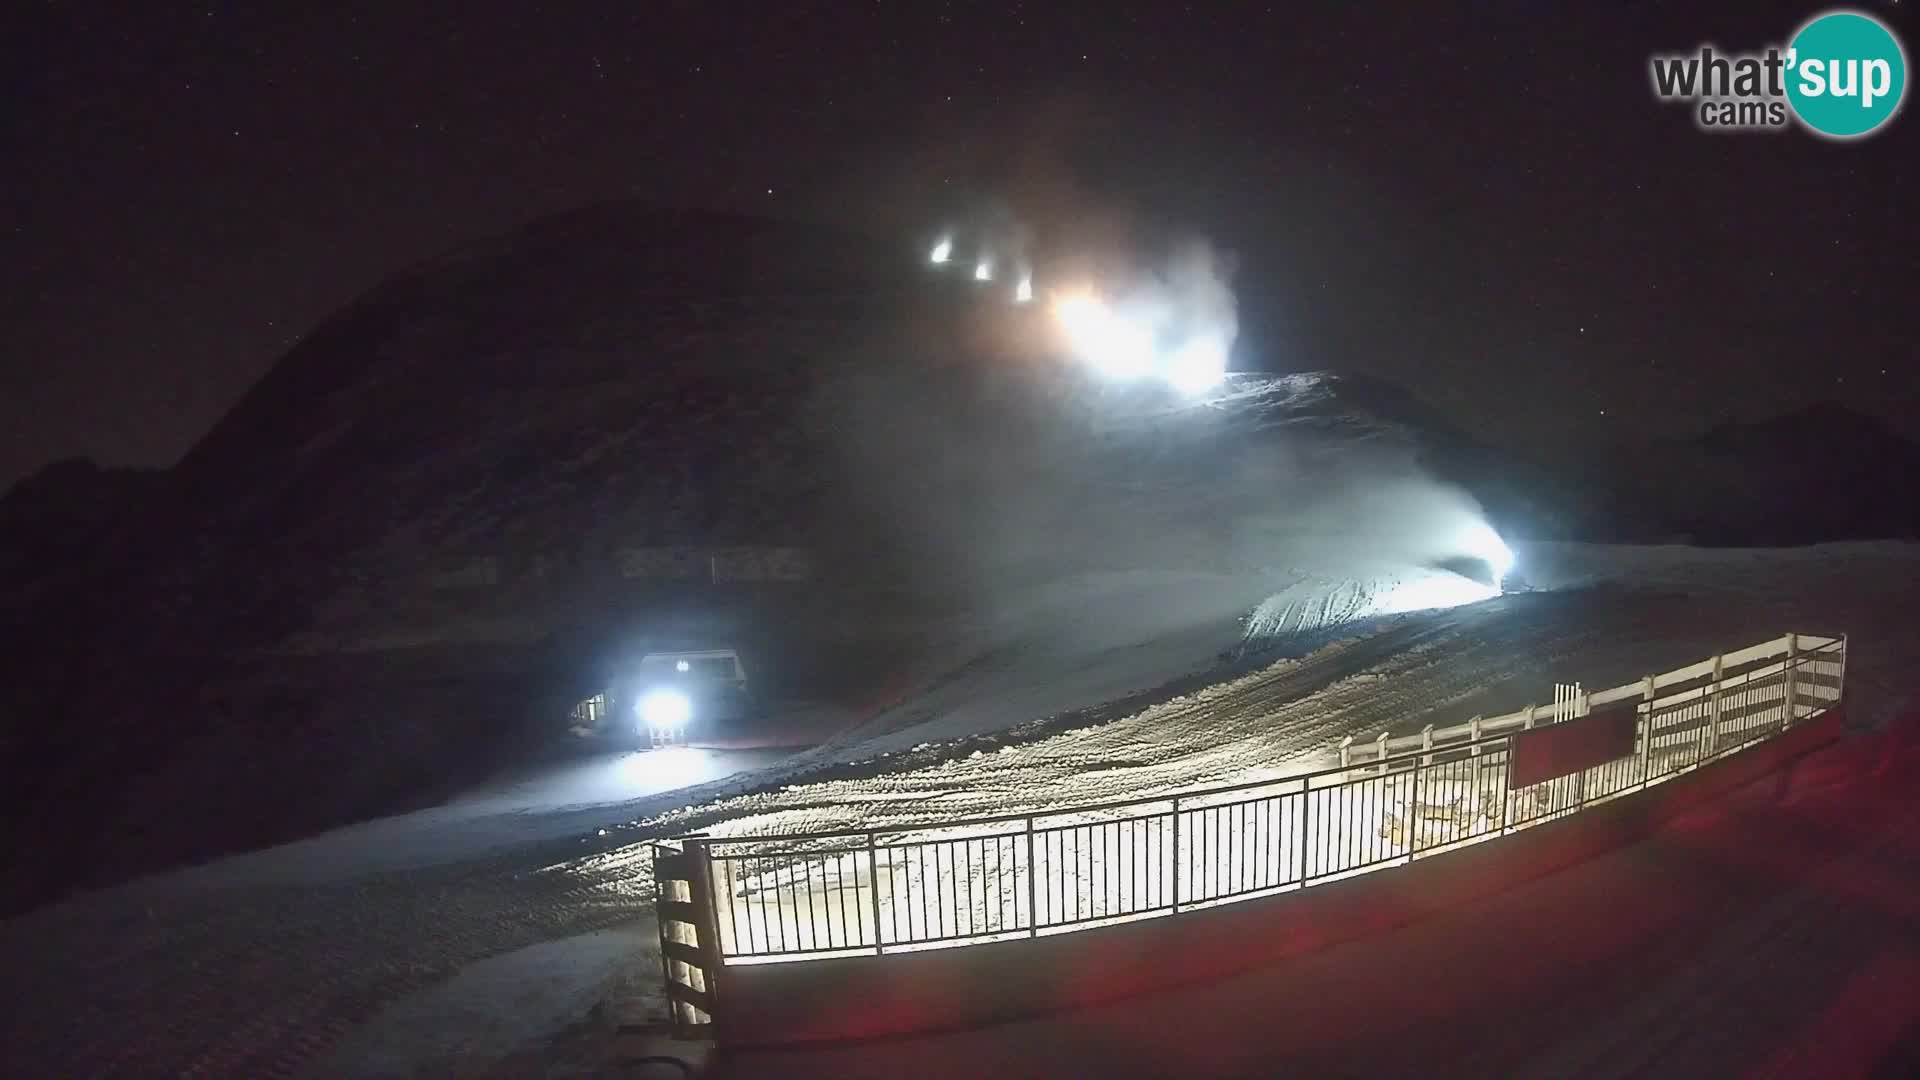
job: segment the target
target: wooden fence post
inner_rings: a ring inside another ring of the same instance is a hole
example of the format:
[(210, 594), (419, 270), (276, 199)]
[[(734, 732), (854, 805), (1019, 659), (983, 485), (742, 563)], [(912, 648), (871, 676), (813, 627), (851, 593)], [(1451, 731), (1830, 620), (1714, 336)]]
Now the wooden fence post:
[[(678, 852), (654, 843), (655, 905), (660, 934), (665, 990), (675, 1028), (683, 1037), (718, 1036), (723, 959), (712, 879), (712, 860), (706, 838), (687, 836)], [(689, 899), (675, 900), (668, 895), (669, 883), (684, 883)], [(684, 929), (670, 931), (670, 923)]]

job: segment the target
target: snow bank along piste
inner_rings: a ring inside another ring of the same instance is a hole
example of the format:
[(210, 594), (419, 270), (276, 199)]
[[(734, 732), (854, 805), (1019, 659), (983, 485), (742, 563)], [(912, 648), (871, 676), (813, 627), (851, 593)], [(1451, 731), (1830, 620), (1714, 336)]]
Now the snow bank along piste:
[(1759, 776), (1837, 736), (1842, 711), (1846, 639), (1790, 635), (1596, 693), (1559, 686), (1554, 704), (1406, 737), (1343, 744), (1340, 768), (1170, 796), (924, 826), (746, 838), (685, 837), (656, 848), (663, 959), (677, 1023), (736, 1046), (868, 1037), (958, 1027), (1084, 1005), (1232, 973), (1474, 900), (1635, 839), (1671, 814)]

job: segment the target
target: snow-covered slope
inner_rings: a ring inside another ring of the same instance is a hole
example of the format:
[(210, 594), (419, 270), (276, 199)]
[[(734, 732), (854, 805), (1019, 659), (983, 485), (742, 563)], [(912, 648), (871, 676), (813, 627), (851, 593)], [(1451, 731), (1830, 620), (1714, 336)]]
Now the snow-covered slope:
[[(1848, 686), (1866, 718), (1911, 691), (1920, 649), (1920, 547), (1873, 543), (1780, 551), (1715, 551), (1547, 545), (1522, 548), (1522, 565), (1536, 582), (1566, 588), (1355, 626), (1321, 648), (1127, 709), (978, 735), (967, 716), (916, 731), (917, 748), (851, 744), (749, 775), (603, 807), (555, 811), (579, 833), (555, 839), (526, 822), (549, 813), (522, 802), (462, 824), (503, 840), (476, 857), (411, 868), (372, 849), (409, 843), (405, 818), (380, 833), (345, 836), (323, 856), (325, 873), (288, 874), (304, 860), (262, 857), (164, 876), (81, 897), (0, 925), (0, 987), (15, 1004), (0, 1020), (12, 1064), (38, 1075), (274, 1074), (325, 1061), (324, 1050), (379, 1017), (351, 1043), (359, 1062), (392, 1062), (398, 1047), (441, 1053), (448, 1040), (406, 1027), (406, 1016), (477, 1015), (468, 993), (485, 973), (431, 990), (478, 960), (564, 939), (567, 956), (593, 931), (646, 919), (650, 889), (643, 838), (697, 827), (732, 833), (1003, 812), (1257, 776), (1320, 762), (1341, 735), (1448, 722), (1541, 700), (1557, 680), (1604, 686), (1789, 630), (1850, 633)], [(1025, 680), (980, 678), (974, 697), (989, 702), (1004, 691), (1010, 714), (1031, 688)], [(545, 1005), (515, 1001), (503, 986), (497, 1008), (536, 1014)], [(569, 965), (600, 979), (608, 969), (576, 957)], [(558, 1000), (578, 990), (543, 978)]]

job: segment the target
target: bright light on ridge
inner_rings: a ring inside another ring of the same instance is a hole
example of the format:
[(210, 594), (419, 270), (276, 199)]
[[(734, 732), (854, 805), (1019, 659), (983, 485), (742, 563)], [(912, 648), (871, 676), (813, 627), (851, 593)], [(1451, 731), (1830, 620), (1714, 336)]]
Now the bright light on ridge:
[(1152, 369), (1153, 347), (1151, 336), (1145, 329), (1117, 316), (1105, 302), (1087, 293), (1076, 293), (1064, 297), (1055, 305), (1054, 312), (1074, 349), (1089, 363), (1102, 373), (1114, 378), (1129, 379), (1147, 374)]
[(1200, 394), (1212, 389), (1225, 378), (1227, 365), (1226, 348), (1217, 338), (1203, 337), (1190, 342), (1176, 350), (1169, 359), (1165, 373), (1168, 380), (1176, 389), (1188, 394)]
[(1486, 562), (1492, 572), (1496, 591), (1515, 564), (1516, 558), (1513, 552), (1492, 527), (1484, 521), (1477, 521), (1468, 527), (1461, 541), (1468, 555)]

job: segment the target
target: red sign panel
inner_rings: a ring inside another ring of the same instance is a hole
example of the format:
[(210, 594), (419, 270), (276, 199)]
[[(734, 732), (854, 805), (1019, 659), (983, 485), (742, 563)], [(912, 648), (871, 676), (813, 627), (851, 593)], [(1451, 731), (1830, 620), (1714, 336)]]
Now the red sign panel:
[(1588, 768), (1633, 755), (1635, 749), (1636, 703), (1627, 702), (1593, 711), (1588, 715), (1560, 723), (1516, 733), (1511, 739), (1509, 787), (1524, 787), (1570, 775)]

